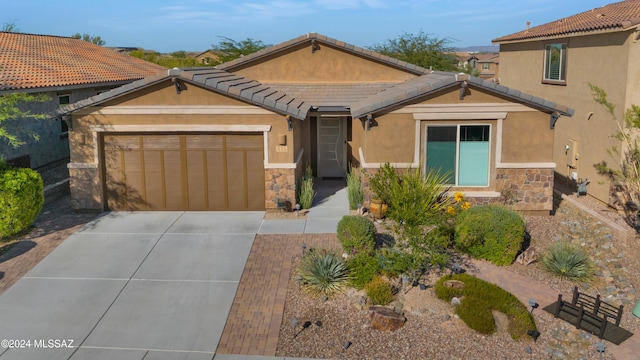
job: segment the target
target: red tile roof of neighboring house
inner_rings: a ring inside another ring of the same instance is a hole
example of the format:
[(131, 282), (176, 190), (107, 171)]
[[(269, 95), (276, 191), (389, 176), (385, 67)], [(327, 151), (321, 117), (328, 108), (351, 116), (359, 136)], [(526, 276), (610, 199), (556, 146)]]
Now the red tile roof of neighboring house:
[(0, 91), (20, 90), (89, 84), (131, 81), (144, 78), (167, 70), (165, 68), (113, 50), (95, 45), (88, 42), (73, 38), (54, 36), (4, 32), (0, 32)]
[(491, 42), (497, 43), (567, 35), (579, 33), (617, 29), (622, 30), (640, 24), (640, 0), (628, 0), (607, 5), (551, 22), (509, 35), (495, 39)]

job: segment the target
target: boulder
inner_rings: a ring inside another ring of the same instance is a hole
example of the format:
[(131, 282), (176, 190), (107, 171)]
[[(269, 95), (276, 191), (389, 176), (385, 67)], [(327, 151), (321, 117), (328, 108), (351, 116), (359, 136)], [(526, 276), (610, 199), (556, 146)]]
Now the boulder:
[(463, 289), (465, 285), (463, 282), (456, 280), (447, 280), (444, 282), (444, 286), (446, 287), (458, 289)]
[(391, 309), (385, 307), (379, 306), (374, 306), (370, 308), (371, 314), (371, 327), (376, 330), (383, 331), (394, 331), (402, 328), (407, 319), (403, 315), (398, 313)]

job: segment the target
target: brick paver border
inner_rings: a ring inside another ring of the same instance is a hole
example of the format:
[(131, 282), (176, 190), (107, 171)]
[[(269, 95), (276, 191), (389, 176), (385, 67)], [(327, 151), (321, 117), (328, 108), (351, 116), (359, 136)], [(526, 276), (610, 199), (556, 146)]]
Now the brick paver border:
[(216, 352), (224, 354), (275, 356), (285, 303), (287, 287), (293, 258), (297, 254), (301, 252), (301, 246), (304, 242), (308, 247), (339, 248), (339, 243), (335, 234), (289, 234), (287, 235), (257, 235), (255, 239), (239, 284), (238, 289)]

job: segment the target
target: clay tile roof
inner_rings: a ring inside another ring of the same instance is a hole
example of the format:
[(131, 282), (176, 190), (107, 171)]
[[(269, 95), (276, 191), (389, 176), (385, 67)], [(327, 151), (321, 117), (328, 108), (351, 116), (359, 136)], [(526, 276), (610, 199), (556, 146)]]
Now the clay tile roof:
[(110, 49), (98, 46), (82, 40), (65, 37), (4, 32), (0, 32), (0, 91), (22, 90), (88, 84), (130, 81), (144, 78), (167, 70), (162, 67)]
[(375, 95), (359, 100), (351, 105), (351, 113), (353, 118), (360, 118), (370, 114), (386, 111), (410, 102), (418, 98), (426, 96), (451, 87), (459, 86), (464, 81), (473, 86), (497, 95), (506, 97), (523, 104), (534, 107), (549, 113), (557, 112), (566, 116), (573, 116), (574, 110), (562, 105), (554, 103), (544, 99), (534, 97), (516, 90), (485, 80), (463, 74), (458, 74), (447, 72), (436, 71), (411, 79), (386, 89)]
[(280, 89), (222, 70), (211, 67), (197, 67), (199, 68), (173, 69), (164, 69), (164, 72), (136, 81), (89, 98), (85, 99), (55, 110), (49, 114), (53, 117), (69, 114), (88, 107), (94, 106), (127, 94), (132, 93), (167, 80), (182, 81), (198, 85), (203, 87), (228, 96), (284, 115), (288, 115), (297, 119), (304, 120), (310, 108), (309, 104), (298, 97), (291, 96)]
[(615, 3), (614, 3), (561, 19), (509, 35), (495, 39), (491, 42), (497, 43), (567, 35), (578, 33), (617, 29), (624, 30), (630, 27), (640, 24), (640, 0), (629, 0)]

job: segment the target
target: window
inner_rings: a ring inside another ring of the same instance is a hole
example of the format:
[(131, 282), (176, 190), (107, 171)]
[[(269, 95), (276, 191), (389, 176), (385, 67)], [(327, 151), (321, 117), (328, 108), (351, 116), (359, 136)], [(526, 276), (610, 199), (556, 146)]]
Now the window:
[[(58, 95), (59, 103), (59, 107), (63, 107), (69, 104), (70, 104), (70, 95), (66, 94), (67, 95)], [(60, 119), (61, 131), (61, 135), (65, 135), (68, 134), (68, 125), (65, 120)]]
[(545, 49), (544, 80), (555, 82), (565, 82), (566, 78), (566, 44), (546, 44)]
[(490, 125), (459, 125), (455, 126), (428, 126), (427, 131), (426, 158), (426, 171), (438, 171), (442, 174), (448, 174), (447, 184), (457, 186), (488, 186), (489, 178), (489, 159), (490, 149), (489, 145), (490, 131)]
[(483, 66), (483, 70), (489, 70), (490, 68), (490, 64), (488, 63), (484, 63)]

